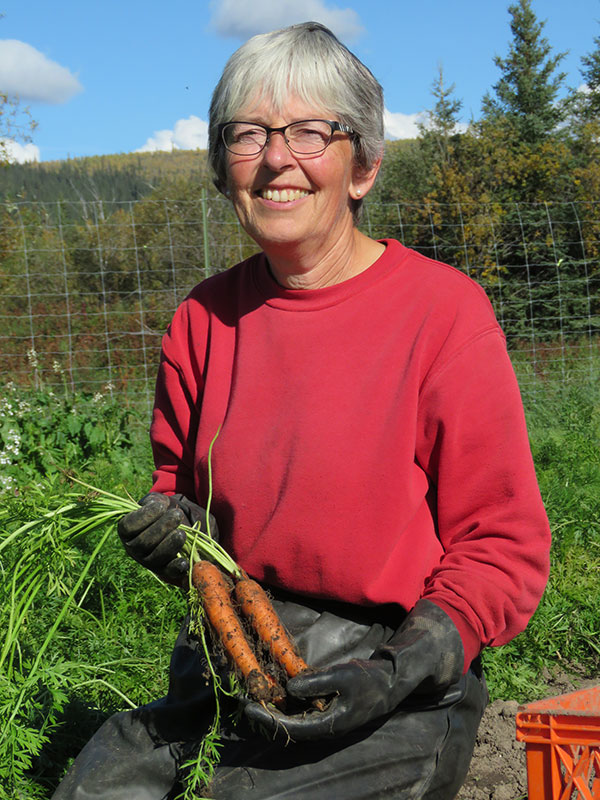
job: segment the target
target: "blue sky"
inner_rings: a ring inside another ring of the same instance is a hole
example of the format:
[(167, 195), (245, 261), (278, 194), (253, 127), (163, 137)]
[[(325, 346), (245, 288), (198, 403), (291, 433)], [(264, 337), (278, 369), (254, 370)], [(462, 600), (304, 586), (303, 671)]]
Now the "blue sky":
[[(229, 55), (250, 35), (313, 18), (329, 26), (367, 64), (385, 88), (387, 138), (414, 135), (417, 116), (432, 106), (431, 87), (441, 64), (447, 84), (455, 84), (455, 97), (463, 101), (463, 122), (479, 115), (482, 96), (499, 78), (493, 55), (506, 55), (511, 38), (507, 0), (219, 0), (169, 0), (160, 4), (147, 0), (0, 0), (0, 91), (18, 95), (39, 124), (31, 143), (11, 146), (14, 160), (50, 160), (142, 150), (205, 147), (206, 123), (211, 92)], [(600, 35), (600, 0), (533, 0), (532, 5), (555, 52), (569, 51), (562, 65), (569, 86), (581, 86), (580, 57), (594, 50), (594, 38)]]

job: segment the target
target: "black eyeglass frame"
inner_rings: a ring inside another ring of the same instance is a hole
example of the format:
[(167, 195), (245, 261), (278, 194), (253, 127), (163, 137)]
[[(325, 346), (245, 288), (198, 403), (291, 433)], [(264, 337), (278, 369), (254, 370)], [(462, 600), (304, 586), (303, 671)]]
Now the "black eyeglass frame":
[[(294, 153), (298, 155), (314, 155), (322, 152), (329, 146), (336, 131), (351, 135), (355, 135), (354, 130), (348, 126), (337, 121), (321, 119), (308, 119), (304, 120), (299, 120), (280, 127), (270, 127), (257, 123), (240, 120), (235, 120), (219, 124), (218, 131), (221, 140), (227, 151), (239, 156), (255, 156), (260, 154), (268, 144), (272, 133), (281, 133), (288, 148)], [(316, 151), (304, 152), (295, 150), (290, 144), (285, 132), (290, 127), (308, 122), (323, 122), (329, 125), (331, 130), (330, 138), (324, 146)], [(266, 131), (266, 138), (264, 143), (260, 149), (254, 153), (237, 153), (229, 148), (225, 140), (225, 129), (229, 126), (236, 124), (246, 124), (261, 128)]]

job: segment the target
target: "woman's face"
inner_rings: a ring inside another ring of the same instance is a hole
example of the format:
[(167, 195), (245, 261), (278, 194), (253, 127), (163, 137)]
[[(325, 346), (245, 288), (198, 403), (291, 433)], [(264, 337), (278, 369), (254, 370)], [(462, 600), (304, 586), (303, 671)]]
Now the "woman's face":
[[(315, 255), (344, 236), (352, 236), (353, 226), (350, 199), (365, 195), (374, 179), (374, 175), (367, 188), (354, 163), (352, 142), (347, 134), (335, 132), (329, 145), (323, 152), (313, 155), (296, 155), (287, 146), (282, 134), (272, 134), (263, 151), (256, 156), (240, 156), (226, 152), (229, 195), (244, 229), (265, 251), (308, 244), (317, 248)], [(305, 119), (336, 119), (330, 113), (305, 103), (297, 97), (291, 97), (281, 114), (275, 111), (270, 101), (263, 100), (242, 109), (236, 115), (236, 120), (254, 122), (270, 127), (277, 127)]]

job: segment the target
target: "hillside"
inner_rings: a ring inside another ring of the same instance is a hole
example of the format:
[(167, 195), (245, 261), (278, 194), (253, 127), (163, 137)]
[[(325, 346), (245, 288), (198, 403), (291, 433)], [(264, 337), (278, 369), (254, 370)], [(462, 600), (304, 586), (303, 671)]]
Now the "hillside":
[(152, 192), (157, 186), (165, 182), (194, 179), (200, 183), (207, 181), (206, 151), (190, 151), (177, 150), (170, 152), (130, 153), (98, 156), (47, 162), (5, 165), (0, 170), (0, 201), (22, 200), (44, 202), (54, 202), (60, 200), (117, 200), (121, 201), (138, 200)]
[[(21, 200), (30, 202), (85, 201), (103, 200), (125, 202), (143, 198), (162, 185), (191, 181), (198, 185), (212, 189), (212, 183), (208, 175), (207, 150), (175, 150), (140, 153), (127, 153), (87, 157), (64, 160), (0, 165), (0, 202)], [(388, 162), (392, 164), (399, 155), (415, 148), (415, 140), (396, 140), (387, 142), (382, 177)]]

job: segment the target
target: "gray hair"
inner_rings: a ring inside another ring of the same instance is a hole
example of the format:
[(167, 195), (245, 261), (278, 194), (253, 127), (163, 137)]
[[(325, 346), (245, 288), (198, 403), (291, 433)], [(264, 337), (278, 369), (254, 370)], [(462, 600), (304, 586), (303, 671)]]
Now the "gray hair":
[[(224, 147), (218, 133), (219, 124), (234, 120), (240, 109), (260, 96), (268, 97), (277, 111), (282, 111), (291, 93), (308, 104), (315, 104), (337, 117), (354, 131), (353, 141), (355, 164), (368, 172), (383, 153), (384, 136), (383, 119), (383, 92), (381, 86), (367, 67), (337, 39), (329, 29), (317, 22), (307, 22), (252, 37), (231, 56), (213, 93), (209, 115), (209, 161), (215, 185), (221, 192), (225, 192), (227, 179)], [(358, 221), (362, 199), (353, 201), (354, 218)]]

